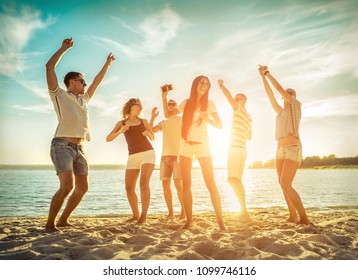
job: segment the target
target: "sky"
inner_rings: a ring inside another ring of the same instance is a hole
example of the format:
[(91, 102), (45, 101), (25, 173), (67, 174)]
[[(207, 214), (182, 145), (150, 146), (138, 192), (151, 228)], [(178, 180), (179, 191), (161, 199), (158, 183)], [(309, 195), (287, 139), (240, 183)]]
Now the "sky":
[[(234, 94), (241, 92), (246, 94), (248, 99), (246, 107), (253, 120), (253, 138), (248, 143), (248, 162), (271, 160), (275, 154), (275, 113), (268, 100), (257, 70), (259, 64), (269, 66), (270, 72), (284, 88), (293, 87), (302, 106), (301, 137), (304, 157), (313, 155), (324, 156), (332, 154), (342, 157), (358, 155), (358, 18), (358, 2), (354, 0), (326, 1), (269, 1), (263, 0), (241, 1), (234, 0), (208, 1), (189, 0), (177, 1), (122, 1), (13, 1), (1, 0), (0, 8), (0, 164), (51, 164), (49, 152), (50, 146), (57, 124), (57, 118), (48, 94), (45, 73), (45, 65), (54, 52), (60, 48), (63, 39), (72, 37), (75, 45), (62, 58), (56, 69), (61, 87), (65, 88), (62, 79), (68, 71), (84, 72), (87, 84), (91, 82), (102, 66), (111, 51), (116, 57), (99, 89), (89, 104), (92, 141), (85, 143), (89, 164), (126, 164), (128, 151), (124, 137), (120, 136), (112, 142), (106, 143), (105, 138), (120, 118), (121, 107), (129, 98), (136, 97), (140, 98), (144, 106), (142, 117), (149, 121), (152, 107), (158, 107), (160, 112), (157, 122), (164, 118), (161, 103), (160, 84), (173, 83), (174, 90), (168, 96), (179, 103), (189, 96), (191, 85), (195, 77), (202, 74), (209, 77), (211, 84), (209, 98), (214, 101), (224, 126), (222, 130), (210, 127), (209, 131), (214, 165), (225, 168), (232, 115), (232, 110), (217, 84), (217, 79), (223, 79), (227, 88)], [(153, 145), (156, 151), (158, 164), (160, 158), (162, 137), (159, 132)], [(282, 101), (275, 91), (277, 99)]]

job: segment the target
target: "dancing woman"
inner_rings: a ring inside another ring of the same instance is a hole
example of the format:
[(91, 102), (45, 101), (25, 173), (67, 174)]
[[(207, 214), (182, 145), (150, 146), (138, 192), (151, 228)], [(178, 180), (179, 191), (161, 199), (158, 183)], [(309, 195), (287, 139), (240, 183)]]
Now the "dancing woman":
[[(296, 223), (297, 217), (296, 209), (299, 215), (299, 219), (298, 223), (303, 224), (309, 224), (309, 220), (299, 195), (292, 186), (292, 183), (302, 159), (302, 147), (299, 134), (299, 126), (301, 118), (301, 104), (296, 98), (296, 92), (291, 88), (283, 89), (276, 79), (271, 74), (267, 66), (260, 66), (258, 70), (262, 78), (263, 84), (271, 104), (277, 114), (276, 119), (276, 139), (278, 143), (276, 154), (276, 167), (279, 180), (289, 211), (289, 217), (287, 220)], [(281, 95), (284, 101), (284, 106), (279, 105), (268, 82), (268, 79)]]
[(194, 157), (199, 161), (206, 186), (209, 191), (212, 203), (216, 214), (218, 225), (221, 230), (225, 230), (222, 214), (221, 198), (216, 185), (213, 172), (212, 158), (209, 143), (207, 127), (208, 124), (218, 128), (222, 128), (222, 123), (216, 111), (215, 105), (212, 101), (208, 100), (210, 85), (208, 78), (204, 76), (198, 76), (193, 80), (189, 99), (184, 100), (177, 108), (169, 111), (167, 99), (168, 91), (164, 91), (162, 95), (162, 100), (165, 117), (168, 118), (183, 112), (182, 121), (181, 139), (179, 153), (179, 159), (182, 176), (182, 183), (183, 189), (182, 193), (184, 206), (186, 215), (186, 222), (182, 229), (188, 229), (192, 223), (192, 203), (191, 180), (192, 161)]
[[(142, 110), (142, 105), (139, 99), (132, 98), (125, 103), (122, 110), (123, 119), (116, 124), (114, 128), (106, 138), (107, 142), (114, 140), (119, 135), (123, 133), (127, 142), (129, 154), (126, 167), (125, 180), (125, 184), (127, 196), (133, 215), (129, 222), (135, 221), (139, 224), (145, 223), (149, 206), (150, 198), (150, 192), (149, 183), (155, 164), (155, 153), (153, 148), (147, 138), (154, 141), (154, 135), (147, 121), (139, 117)], [(140, 190), (142, 209), (141, 215), (139, 214), (138, 199), (135, 190), (137, 180), (140, 174)]]

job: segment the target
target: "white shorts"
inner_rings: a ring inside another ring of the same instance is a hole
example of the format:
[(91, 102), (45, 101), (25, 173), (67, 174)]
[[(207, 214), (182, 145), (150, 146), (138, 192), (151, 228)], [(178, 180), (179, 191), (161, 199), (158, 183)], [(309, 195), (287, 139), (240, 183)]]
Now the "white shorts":
[(247, 155), (247, 151), (246, 148), (238, 147), (230, 147), (228, 153), (228, 177), (232, 177), (240, 179), (242, 179), (246, 159)]
[(149, 150), (147, 151), (141, 152), (129, 155), (127, 162), (126, 169), (140, 169), (143, 164), (151, 164), (155, 165), (155, 151), (153, 150)]
[(196, 158), (196, 159), (204, 157), (211, 157), (211, 153), (210, 149), (209, 144), (208, 142), (204, 142), (198, 143), (199, 142), (193, 143), (189, 143), (182, 139), (180, 143), (179, 156), (183, 156), (191, 159)]

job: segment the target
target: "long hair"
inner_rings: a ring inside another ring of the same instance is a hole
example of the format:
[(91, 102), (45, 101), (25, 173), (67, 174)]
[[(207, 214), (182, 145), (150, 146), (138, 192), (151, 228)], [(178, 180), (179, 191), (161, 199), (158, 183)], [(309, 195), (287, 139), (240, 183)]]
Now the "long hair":
[[(182, 129), (181, 134), (183, 139), (187, 141), (187, 136), (190, 128), (193, 124), (193, 117), (195, 109), (195, 102), (197, 98), (198, 94), (197, 89), (200, 81), (204, 79), (207, 79), (209, 83), (209, 88), (210, 90), (210, 82), (208, 78), (206, 76), (200, 75), (194, 79), (191, 89), (190, 96), (185, 106), (185, 108), (183, 112), (182, 121)], [(209, 90), (200, 98), (199, 103), (200, 101), (200, 107), (201, 111), (207, 111)]]
[(122, 112), (123, 119), (125, 119), (129, 116), (131, 108), (134, 104), (139, 103), (137, 102), (141, 103), (139, 99), (137, 98), (132, 98), (130, 99), (124, 104), (121, 112)]

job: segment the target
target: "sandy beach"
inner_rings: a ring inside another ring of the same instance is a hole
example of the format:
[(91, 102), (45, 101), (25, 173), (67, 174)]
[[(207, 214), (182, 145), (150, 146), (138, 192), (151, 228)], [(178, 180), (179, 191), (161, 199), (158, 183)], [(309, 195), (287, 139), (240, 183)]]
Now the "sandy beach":
[(227, 231), (219, 232), (214, 213), (194, 214), (194, 225), (189, 230), (180, 230), (183, 221), (177, 219), (166, 221), (164, 215), (149, 215), (147, 224), (139, 226), (125, 222), (128, 216), (121, 215), (81, 217), (75, 216), (70, 219), (74, 227), (64, 228), (59, 232), (49, 234), (44, 232), (45, 217), (0, 218), (0, 259), (12, 260), (16, 259), (25, 260), (29, 259), (38, 260), (50, 259), (55, 260), (97, 260), (124, 260), (197, 260), (212, 259), (221, 260), (226, 259), (259, 260), (263, 259), (284, 260), (292, 259), (297, 260), (358, 260), (358, 209), (352, 209), (328, 211), (308, 211), (313, 225), (299, 225), (285, 221), (287, 212), (283, 209), (253, 210), (250, 221), (240, 221), (237, 213), (224, 213)]

